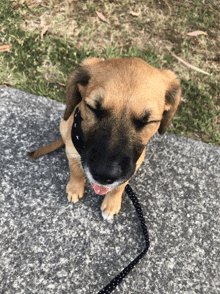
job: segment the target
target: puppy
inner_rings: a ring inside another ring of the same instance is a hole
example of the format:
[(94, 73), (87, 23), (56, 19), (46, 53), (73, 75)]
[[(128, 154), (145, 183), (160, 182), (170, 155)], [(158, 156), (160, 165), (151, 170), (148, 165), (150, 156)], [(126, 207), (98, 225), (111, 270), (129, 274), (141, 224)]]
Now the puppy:
[[(66, 189), (68, 200), (76, 202), (83, 197), (86, 177), (92, 183), (94, 190), (97, 194), (105, 195), (101, 208), (104, 218), (111, 218), (120, 211), (123, 191), (130, 178), (134, 175), (143, 161), (148, 140), (158, 131), (162, 136), (176, 111), (180, 101), (181, 87), (173, 72), (166, 70), (160, 70), (151, 66), (141, 59), (133, 58), (114, 58), (102, 61), (97, 58), (87, 58), (77, 70), (70, 76), (66, 90), (66, 111), (60, 125), (61, 138), (50, 144), (27, 154), (33, 159), (64, 146), (69, 163), (70, 173), (70, 179)], [(74, 127), (79, 129), (75, 137), (81, 141), (84, 148), (78, 149), (73, 141)]]

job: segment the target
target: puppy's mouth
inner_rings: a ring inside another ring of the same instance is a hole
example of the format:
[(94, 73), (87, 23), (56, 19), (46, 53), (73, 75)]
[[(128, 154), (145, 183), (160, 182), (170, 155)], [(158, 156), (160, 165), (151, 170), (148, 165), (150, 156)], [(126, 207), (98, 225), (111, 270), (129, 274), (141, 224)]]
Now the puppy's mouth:
[(92, 185), (94, 190), (96, 194), (103, 195), (104, 195), (111, 190), (117, 187), (123, 183), (124, 182), (120, 181), (119, 180), (109, 185), (104, 185), (100, 183), (95, 180), (90, 172), (88, 167), (84, 167), (84, 171), (87, 178)]
[(110, 189), (110, 187), (106, 187), (99, 185), (98, 185), (94, 183), (93, 184), (93, 188), (96, 194), (103, 195), (107, 193)]

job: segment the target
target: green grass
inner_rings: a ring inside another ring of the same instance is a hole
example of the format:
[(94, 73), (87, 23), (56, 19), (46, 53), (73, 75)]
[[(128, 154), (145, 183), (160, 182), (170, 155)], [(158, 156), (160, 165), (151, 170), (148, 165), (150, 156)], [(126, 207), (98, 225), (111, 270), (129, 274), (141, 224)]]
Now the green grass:
[[(127, 0), (113, 6), (112, 2), (103, 1), (100, 7), (105, 10), (105, 15), (123, 14), (122, 23), (114, 22), (106, 24), (98, 23), (95, 19), (97, 9), (95, 1), (83, 2), (75, 7), (76, 14), (73, 19), (80, 28), (79, 36), (70, 37), (57, 31), (49, 30), (43, 38), (40, 37), (40, 28), (27, 29), (24, 25), (25, 19), (40, 18), (42, 14), (48, 12), (45, 7), (37, 6), (30, 9), (24, 0), (22, 5), (15, 6), (13, 2), (0, 0), (0, 27), (1, 41), (0, 46), (9, 44), (13, 47), (7, 52), (0, 52), (0, 83), (31, 93), (47, 97), (59, 101), (65, 101), (65, 89), (64, 85), (73, 69), (89, 56), (95, 56), (103, 58), (136, 56), (142, 58), (154, 67), (171, 69), (178, 73), (183, 89), (183, 99), (168, 131), (176, 134), (190, 137), (220, 146), (219, 126), (220, 110), (220, 83), (215, 75), (220, 76), (212, 65), (219, 61), (220, 55), (215, 48), (219, 46), (220, 42), (215, 24), (217, 15), (212, 13), (215, 8), (215, 4), (202, 6), (200, 1), (195, 1), (193, 5), (188, 0), (185, 5), (174, 6), (174, 1), (169, 1), (175, 17), (169, 18), (164, 17), (163, 23), (155, 25), (154, 19), (160, 19), (156, 14), (158, 9), (163, 9), (168, 15), (169, 10), (164, 1), (147, 1), (151, 10), (146, 10), (145, 1), (136, 1), (144, 15), (136, 20), (125, 13), (127, 9), (131, 9)], [(209, 70), (213, 75), (207, 76), (183, 67), (167, 50), (162, 48), (159, 42), (163, 35), (167, 44), (175, 44), (174, 52), (183, 58), (191, 60), (195, 66), (202, 68), (208, 62)], [(138, 44), (131, 42), (137, 37), (137, 30), (147, 29), (153, 36), (153, 42)], [(199, 30), (206, 30), (213, 39), (207, 46), (205, 36), (199, 36), (194, 39), (184, 35), (186, 31), (191, 31), (195, 28)], [(113, 38), (111, 42), (107, 41), (100, 46), (95, 43), (96, 39), (102, 41), (103, 35), (107, 40)], [(62, 21), (68, 28), (69, 18), (62, 14)], [(55, 8), (51, 1), (49, 8), (52, 16)], [(149, 21), (143, 16), (151, 11)], [(79, 10), (86, 5), (87, 10)], [(203, 48), (203, 52), (199, 53), (199, 48)], [(130, 31), (126, 28), (130, 25)], [(133, 27), (136, 28), (130, 33)]]
[(214, 123), (217, 115), (218, 115), (218, 111), (213, 107), (214, 101), (211, 99), (206, 87), (201, 86), (197, 86), (192, 83), (183, 79), (182, 79), (180, 84), (184, 87), (185, 96), (184, 94), (185, 102), (180, 104), (178, 112), (178, 115), (173, 118), (172, 123), (174, 127), (169, 128), (168, 131), (174, 133), (178, 133), (190, 137), (194, 137), (201, 138), (203, 141), (218, 145), (219, 143), (219, 132), (217, 128)]

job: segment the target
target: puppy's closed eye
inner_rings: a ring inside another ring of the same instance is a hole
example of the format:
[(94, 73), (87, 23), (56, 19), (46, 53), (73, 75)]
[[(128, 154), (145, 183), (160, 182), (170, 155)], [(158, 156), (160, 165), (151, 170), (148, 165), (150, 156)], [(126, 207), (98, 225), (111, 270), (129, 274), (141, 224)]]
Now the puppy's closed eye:
[(138, 119), (133, 119), (133, 122), (137, 131), (141, 131), (145, 126), (153, 123), (158, 123), (161, 121), (159, 120), (155, 120), (149, 121)]
[(96, 109), (94, 108), (90, 105), (86, 103), (86, 105), (91, 111), (95, 113)]
[(145, 127), (148, 122), (147, 122), (143, 120), (134, 118), (133, 121), (134, 125), (136, 129), (136, 130), (140, 131), (141, 130)]
[(100, 104), (96, 106), (96, 108), (93, 107), (87, 103), (86, 102), (86, 107), (92, 112), (94, 113), (96, 117), (100, 120), (103, 118), (104, 114), (104, 110), (101, 109)]
[(150, 111), (146, 111), (146, 112), (143, 116), (138, 118), (134, 116), (132, 117), (132, 121), (135, 127), (136, 131), (141, 131), (145, 126), (153, 123), (157, 123), (161, 121), (159, 120), (152, 120), (150, 119), (151, 113)]

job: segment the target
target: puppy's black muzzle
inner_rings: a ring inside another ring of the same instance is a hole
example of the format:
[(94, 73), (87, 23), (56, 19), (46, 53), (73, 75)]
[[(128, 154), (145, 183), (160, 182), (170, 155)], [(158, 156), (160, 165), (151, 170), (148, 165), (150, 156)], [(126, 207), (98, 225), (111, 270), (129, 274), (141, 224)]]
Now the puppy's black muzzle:
[(120, 183), (124, 182), (130, 178), (133, 174), (135, 170), (136, 165), (129, 156), (121, 153), (119, 149), (114, 152), (108, 152), (106, 149), (104, 152), (100, 146), (93, 146), (88, 153), (87, 165), (91, 174), (95, 181), (102, 185), (109, 185), (115, 182), (120, 182)]
[(100, 125), (98, 129), (87, 137), (85, 150), (82, 155), (82, 164), (88, 168), (91, 175), (96, 182), (101, 185), (110, 185), (116, 182), (119, 184), (121, 184), (126, 181), (134, 174), (136, 167), (136, 160), (135, 151), (133, 145), (131, 144), (129, 136), (127, 136), (128, 132), (124, 131), (123, 133), (120, 128), (116, 129), (115, 127), (116, 123), (112, 124), (108, 122), (108, 124), (104, 124)]

